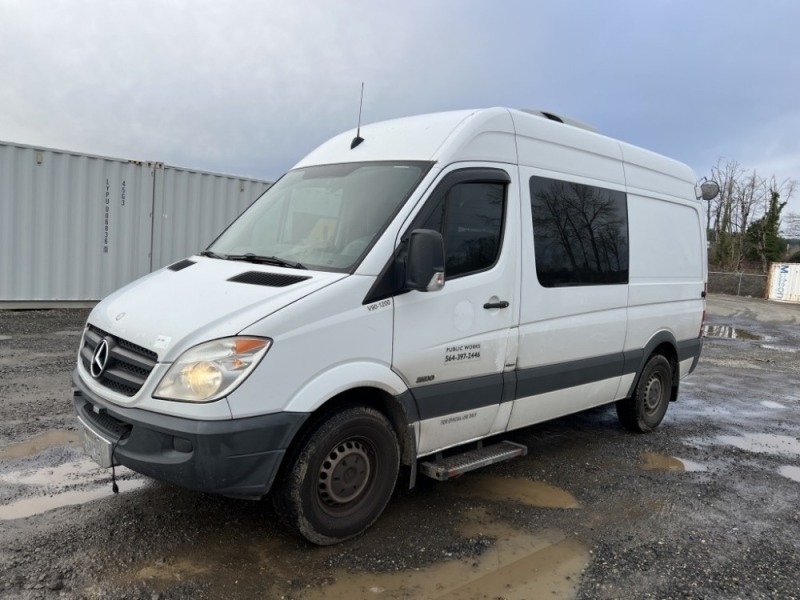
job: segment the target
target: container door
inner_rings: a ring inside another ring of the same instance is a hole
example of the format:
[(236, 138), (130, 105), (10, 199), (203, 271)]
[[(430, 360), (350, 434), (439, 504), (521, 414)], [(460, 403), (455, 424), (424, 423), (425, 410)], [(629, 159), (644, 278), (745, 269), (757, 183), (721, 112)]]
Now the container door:
[(407, 382), (418, 404), (421, 424), (418, 452), (422, 454), (484, 436), (506, 428), (507, 412), (499, 410), (504, 397), (504, 371), (513, 370), (515, 357), (509, 355), (509, 334), (516, 321), (518, 310), (518, 187), (511, 169), (474, 167), (447, 171), (406, 233), (418, 228), (441, 231), (445, 242), (446, 280), (444, 288), (435, 292), (412, 291), (395, 297), (395, 325), (393, 341), (393, 367)]

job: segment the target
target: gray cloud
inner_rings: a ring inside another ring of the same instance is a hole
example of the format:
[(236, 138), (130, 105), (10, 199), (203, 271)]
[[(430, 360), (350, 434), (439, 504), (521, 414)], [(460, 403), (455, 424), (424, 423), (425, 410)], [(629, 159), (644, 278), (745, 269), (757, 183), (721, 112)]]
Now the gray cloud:
[(741, 0), (696, 2), (686, 0), (541, 2), (423, 1), (282, 2), (244, 1), (224, 3), (201, 0), (177, 2), (73, 0), (69, 2), (7, 0), (0, 5), (0, 62), (4, 68), (4, 82), (0, 89), (0, 139), (130, 158), (165, 160), (171, 164), (264, 177), (276, 177), (323, 140), (356, 124), (360, 81), (366, 81), (364, 116), (366, 122), (423, 112), (495, 105), (546, 107), (594, 124), (605, 133), (683, 160), (703, 175), (722, 155), (734, 158), (745, 166), (775, 171), (779, 178), (800, 177), (800, 120), (795, 107), (800, 85), (800, 65), (792, 30), (800, 19), (800, 5), (776, 0), (755, 4)]

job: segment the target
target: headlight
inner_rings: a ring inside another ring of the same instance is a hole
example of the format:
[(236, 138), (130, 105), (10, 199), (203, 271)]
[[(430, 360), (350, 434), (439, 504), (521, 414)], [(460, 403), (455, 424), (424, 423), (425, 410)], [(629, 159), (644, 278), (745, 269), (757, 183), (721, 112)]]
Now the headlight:
[(154, 397), (162, 399), (198, 402), (203, 402), (215, 400), (228, 394), (241, 384), (264, 356), (271, 345), (272, 340), (266, 338), (232, 337), (207, 342), (194, 347), (185, 352), (173, 363), (154, 392)]

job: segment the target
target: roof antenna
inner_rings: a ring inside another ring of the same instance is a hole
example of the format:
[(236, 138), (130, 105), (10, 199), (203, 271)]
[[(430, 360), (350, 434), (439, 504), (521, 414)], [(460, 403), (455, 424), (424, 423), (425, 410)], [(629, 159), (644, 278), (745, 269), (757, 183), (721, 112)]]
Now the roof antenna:
[(360, 125), (361, 117), (363, 102), (364, 82), (362, 80), (361, 87), (361, 96), (359, 110), (357, 133), (351, 142), (351, 149), (355, 148), (365, 140), (360, 137)]

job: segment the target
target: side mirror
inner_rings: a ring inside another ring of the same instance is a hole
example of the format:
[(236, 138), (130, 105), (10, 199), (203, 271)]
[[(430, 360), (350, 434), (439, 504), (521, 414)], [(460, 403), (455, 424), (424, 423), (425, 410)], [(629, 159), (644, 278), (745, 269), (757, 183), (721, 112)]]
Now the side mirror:
[(708, 201), (712, 200), (717, 197), (720, 191), (720, 188), (718, 183), (714, 181), (704, 181), (700, 186), (700, 196), (704, 201)]
[(411, 232), (408, 242), (408, 252), (406, 262), (406, 288), (423, 292), (438, 291), (444, 287), (445, 279), (445, 271), (444, 242), (441, 233), (432, 230), (420, 229)]

